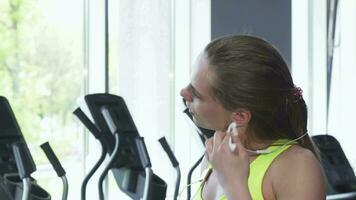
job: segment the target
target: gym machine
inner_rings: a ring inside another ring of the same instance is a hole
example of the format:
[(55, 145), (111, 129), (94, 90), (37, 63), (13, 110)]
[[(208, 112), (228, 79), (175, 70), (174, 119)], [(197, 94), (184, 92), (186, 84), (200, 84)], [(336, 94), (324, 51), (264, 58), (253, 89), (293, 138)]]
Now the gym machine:
[[(5, 97), (0, 96), (0, 200), (50, 200), (51, 198), (50, 194), (39, 185), (37, 184), (35, 179), (30, 175), (36, 171), (36, 167), (28, 147), (9, 103)], [(62, 200), (66, 200), (68, 192), (68, 184), (66, 180), (65, 172), (48, 143), (42, 145), (43, 149), (54, 168), (63, 181), (63, 193)]]
[[(95, 94), (84, 97), (86, 102), (94, 119), (94, 123), (78, 108), (73, 112), (80, 120), (98, 140), (102, 146), (102, 153), (99, 159), (84, 179), (82, 184), (81, 193), (82, 199), (85, 199), (86, 187), (91, 177), (103, 162), (108, 155), (108, 161), (103, 170), (98, 181), (99, 199), (104, 200), (103, 183), (108, 171), (111, 170), (120, 189), (123, 192), (133, 199), (156, 200), (165, 199), (166, 195), (167, 185), (165, 181), (153, 173), (149, 156), (143, 138), (139, 134), (133, 120), (123, 99), (118, 96), (107, 94)], [(0, 200), (51, 200), (50, 194), (39, 185), (31, 175), (36, 170), (36, 166), (9, 103), (5, 97), (0, 97)], [(45, 142), (41, 147), (52, 165), (58, 176), (62, 179), (63, 187), (62, 200), (66, 200), (68, 196), (68, 182), (65, 175), (66, 173), (53, 151), (48, 142)], [(164, 137), (158, 140), (163, 149), (164, 149), (177, 173), (175, 192), (174, 199), (177, 199), (180, 181), (180, 171), (179, 164)]]
[[(81, 192), (81, 199), (85, 200), (86, 187), (89, 180), (103, 162), (106, 155), (109, 155), (109, 160), (99, 178), (98, 184), (99, 196), (99, 200), (104, 200), (103, 184), (109, 170), (112, 172), (116, 182), (122, 192), (123, 192), (133, 199), (137, 200), (141, 199), (158, 200), (166, 198), (167, 183), (153, 172), (150, 160), (144, 141), (143, 137), (140, 136), (124, 100), (122, 97), (109, 94), (92, 94), (85, 96), (85, 101), (93, 118), (94, 123), (88, 118), (80, 108), (77, 108), (74, 113), (100, 143), (102, 147), (102, 152), (101, 156), (85, 178), (82, 185)], [(180, 172), (179, 165), (164, 137), (159, 140), (159, 141), (169, 157), (177, 172), (175, 195), (174, 199), (177, 199), (180, 180)]]

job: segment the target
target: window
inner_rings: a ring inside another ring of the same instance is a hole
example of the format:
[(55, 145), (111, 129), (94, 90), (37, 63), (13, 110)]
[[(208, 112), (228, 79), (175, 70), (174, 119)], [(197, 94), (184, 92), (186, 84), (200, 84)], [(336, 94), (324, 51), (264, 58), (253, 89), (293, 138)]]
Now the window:
[(356, 10), (356, 1), (339, 1), (339, 6), (336, 27), (336, 36), (331, 85), (329, 120), (328, 129), (330, 134), (335, 136), (341, 144), (343, 149), (353, 168), (355, 171), (356, 165), (356, 159), (354, 142), (356, 139), (354, 132), (355, 127), (353, 127), (356, 110), (356, 94), (353, 92), (355, 88), (356, 60), (355, 56), (356, 52), (356, 37), (355, 39), (356, 31), (356, 24), (352, 22), (355, 21), (356, 17), (355, 8)]
[(293, 77), (297, 85), (302, 87), (304, 91), (303, 95), (306, 99), (309, 110), (309, 125), (308, 130), (312, 135), (323, 134), (329, 134), (334, 136), (340, 143), (354, 170), (356, 166), (356, 157), (354, 153), (354, 145), (355, 137), (353, 123), (354, 114), (356, 111), (356, 96), (354, 92), (354, 75), (356, 72), (355, 43), (356, 26), (353, 22), (356, 18), (355, 10), (356, 6), (356, 1), (339, 1), (336, 23), (336, 31), (335, 44), (331, 84), (330, 99), (328, 119), (327, 118), (327, 85), (326, 50), (327, 40), (326, 36), (327, 26), (327, 1), (321, 1), (293, 0), (292, 5), (292, 67)]
[[(85, 93), (105, 92), (104, 43), (104, 1), (90, 0), (79, 1), (61, 0), (37, 1), (25, 0), (21, 1), (5, 0), (0, 2), (0, 47), (0, 94), (8, 98), (17, 117), (38, 169), (34, 176), (42, 186), (52, 195), (52, 199), (61, 199), (61, 180), (57, 178), (39, 145), (46, 141), (50, 143), (66, 170), (69, 184), (69, 199), (79, 199), (81, 182), (84, 176), (99, 157), (100, 147), (92, 136), (84, 130), (83, 126), (71, 112), (82, 102)], [(124, 97), (132, 114), (140, 133), (145, 139), (153, 166), (153, 171), (168, 183), (167, 200), (173, 196), (175, 182), (174, 171), (168, 158), (162, 150), (157, 140), (165, 135), (180, 163), (182, 173), (181, 188), (185, 187), (188, 170), (204, 151), (199, 139), (195, 140), (195, 131), (186, 123), (180, 107), (181, 99), (179, 92), (182, 87), (188, 84), (190, 67), (199, 53), (210, 40), (210, 2), (197, 0), (192, 1), (158, 0), (147, 2), (134, 0), (110, 2), (110, 28), (110, 92)], [(107, 189), (110, 199), (129, 199), (126, 195), (122, 194), (110, 174)], [(87, 199), (97, 199), (97, 173), (87, 186)], [(195, 172), (196, 180), (198, 178), (200, 172)], [(186, 191), (181, 198), (185, 198)]]
[[(158, 142), (159, 137), (165, 136), (180, 163), (181, 177), (180, 189), (185, 188), (187, 175), (191, 166), (204, 152), (203, 146), (197, 137), (194, 129), (190, 128), (184, 117), (181, 107), (182, 100), (179, 94), (181, 88), (190, 82), (190, 67), (199, 53), (210, 40), (210, 1), (190, 0), (177, 1), (155, 0), (148, 2), (134, 0), (130, 1), (122, 0), (111, 4), (110, 29), (111, 48), (110, 69), (110, 92), (124, 97), (140, 133), (144, 138), (151, 160), (154, 172), (168, 183), (167, 199), (172, 199), (175, 183), (175, 171)], [(109, 199), (130, 199), (118, 189), (118, 187), (110, 175), (109, 184)], [(199, 178), (201, 170), (197, 169), (193, 181)], [(186, 190), (184, 190), (181, 199), (185, 198)], [(194, 184), (194, 188), (199, 184)], [(195, 189), (191, 189), (193, 194)]]
[(25, 0), (23, 1), (5, 0), (0, 2), (0, 60), (0, 95), (7, 97), (13, 108), (38, 169), (34, 175), (40, 185), (52, 195), (52, 199), (60, 199), (62, 194), (58, 186), (62, 185), (61, 180), (56, 175), (39, 145), (48, 140), (66, 170), (68, 179), (70, 184), (69, 199), (79, 199), (79, 191), (83, 173), (82, 166), (83, 128), (75, 119), (72, 114), (79, 96), (83, 95), (83, 16), (82, 12), (83, 6), (81, 1), (60, 0), (38, 1)]

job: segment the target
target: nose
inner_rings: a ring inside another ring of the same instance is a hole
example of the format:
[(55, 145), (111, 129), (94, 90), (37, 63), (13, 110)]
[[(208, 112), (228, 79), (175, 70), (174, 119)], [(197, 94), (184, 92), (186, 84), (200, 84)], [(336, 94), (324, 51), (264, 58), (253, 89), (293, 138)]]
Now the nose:
[(182, 88), (180, 92), (180, 95), (187, 101), (192, 102), (193, 99), (188, 87), (187, 85), (186, 87)]

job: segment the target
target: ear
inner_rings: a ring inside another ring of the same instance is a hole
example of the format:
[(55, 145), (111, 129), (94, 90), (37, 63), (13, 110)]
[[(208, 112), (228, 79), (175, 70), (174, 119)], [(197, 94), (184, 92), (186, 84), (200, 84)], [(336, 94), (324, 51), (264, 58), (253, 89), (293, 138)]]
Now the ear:
[(232, 113), (232, 118), (234, 122), (235, 122), (238, 127), (245, 126), (247, 126), (250, 121), (252, 116), (251, 117), (251, 112), (247, 110), (243, 109), (239, 109), (238, 111)]

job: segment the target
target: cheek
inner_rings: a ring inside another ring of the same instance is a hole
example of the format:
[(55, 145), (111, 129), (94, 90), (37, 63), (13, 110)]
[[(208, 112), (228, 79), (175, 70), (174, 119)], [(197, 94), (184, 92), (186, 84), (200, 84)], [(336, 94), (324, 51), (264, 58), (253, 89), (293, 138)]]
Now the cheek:
[(198, 100), (194, 100), (191, 104), (192, 111), (196, 114), (200, 116), (206, 116), (211, 114), (212, 112), (212, 106), (204, 102), (202, 102)]
[(199, 107), (198, 108), (197, 112), (204, 116), (208, 118), (210, 118), (215, 115), (216, 115), (216, 110), (215, 112), (214, 107), (207, 105), (202, 105)]
[(201, 121), (202, 121), (207, 125), (215, 127), (220, 123), (221, 118), (221, 114), (215, 105), (201, 103), (198, 105), (196, 105), (194, 112), (197, 114)]

